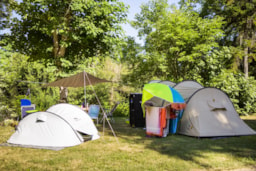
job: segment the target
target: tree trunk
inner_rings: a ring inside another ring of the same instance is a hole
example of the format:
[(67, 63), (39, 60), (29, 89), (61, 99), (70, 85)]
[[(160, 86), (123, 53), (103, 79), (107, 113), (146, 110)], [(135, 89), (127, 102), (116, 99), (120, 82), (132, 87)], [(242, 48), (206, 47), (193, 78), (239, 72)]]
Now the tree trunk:
[(245, 77), (247, 80), (249, 73), (248, 75), (249, 70), (248, 59), (248, 52), (249, 48), (247, 47), (245, 47), (244, 52), (244, 71)]
[[(64, 34), (60, 35), (58, 29), (59, 28), (55, 28), (53, 32), (53, 53), (55, 61), (56, 67), (57, 65), (58, 72), (60, 72), (62, 70), (61, 63), (60, 59), (65, 56), (66, 48), (64, 45), (61, 45), (61, 42), (63, 42), (67, 43), (68, 39), (67, 35)], [(64, 17), (64, 23), (65, 27), (63, 28), (69, 28), (70, 21), (71, 19), (71, 10), (70, 3), (66, 10)], [(64, 31), (70, 31), (69, 29), (67, 30)]]
[[(57, 27), (53, 32), (53, 53), (55, 61), (55, 65), (57, 66), (57, 71), (60, 72), (62, 71), (61, 61), (61, 57), (62, 58), (65, 56), (66, 48), (64, 45), (61, 45), (61, 42), (65, 42), (65, 44), (68, 40), (68, 38), (65, 34), (61, 35), (59, 33)], [(64, 102), (66, 103), (68, 102), (67, 99), (68, 90), (67, 87), (60, 87), (60, 102)], [(64, 21), (66, 29), (67, 28), (69, 28), (69, 25), (71, 18), (70, 3), (69, 5), (64, 16)]]
[(61, 66), (60, 57), (62, 56), (59, 56), (59, 49), (60, 49), (59, 45), (59, 41), (58, 36), (59, 38), (58, 33), (56, 28), (53, 33), (53, 55), (55, 60), (55, 64), (57, 67), (58, 72), (62, 71), (61, 70)]

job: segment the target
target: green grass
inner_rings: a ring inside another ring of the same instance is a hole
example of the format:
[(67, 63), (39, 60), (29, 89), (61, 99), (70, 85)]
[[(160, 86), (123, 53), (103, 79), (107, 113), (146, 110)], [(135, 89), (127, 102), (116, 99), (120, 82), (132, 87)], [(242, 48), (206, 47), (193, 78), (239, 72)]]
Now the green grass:
[[(179, 135), (170, 135), (165, 138), (149, 138), (145, 136), (145, 131), (141, 128), (132, 128), (125, 122), (125, 118), (115, 118), (116, 122), (112, 124), (118, 140), (113, 136), (107, 125), (104, 134), (100, 139), (93, 141), (89, 141), (77, 146), (66, 148), (60, 151), (56, 151), (15, 147), (0, 146), (0, 170), (89, 170), (106, 170), (108, 171), (121, 170), (135, 171), (176, 170), (256, 170), (256, 136), (247, 136), (226, 138), (220, 139), (196, 138)], [(0, 126), (0, 143), (5, 143), (14, 131), (13, 127), (6, 127)], [(242, 118), (256, 131), (256, 115)], [(102, 125), (98, 125), (98, 128), (102, 135)]]

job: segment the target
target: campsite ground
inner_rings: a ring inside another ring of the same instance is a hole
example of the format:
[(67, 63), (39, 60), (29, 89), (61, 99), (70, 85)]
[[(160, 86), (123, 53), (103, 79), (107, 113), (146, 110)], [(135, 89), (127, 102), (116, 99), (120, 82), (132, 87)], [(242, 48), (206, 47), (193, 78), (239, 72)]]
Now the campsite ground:
[[(179, 135), (170, 135), (165, 138), (150, 138), (145, 136), (145, 130), (142, 128), (132, 128), (124, 122), (126, 118), (115, 118), (116, 122), (112, 124), (117, 136), (117, 140), (112, 134), (107, 125), (103, 135), (99, 140), (89, 141), (77, 146), (67, 148), (57, 151), (38, 149), (33, 149), (16, 147), (0, 146), (0, 170), (112, 170), (193, 170), (256, 170), (256, 136), (248, 136), (225, 138), (218, 139), (202, 138), (201, 139)], [(6, 142), (14, 131), (13, 127), (6, 127), (0, 126), (0, 144)], [(246, 123), (256, 131), (256, 115), (243, 117)], [(98, 125), (98, 128), (102, 135), (102, 125)]]

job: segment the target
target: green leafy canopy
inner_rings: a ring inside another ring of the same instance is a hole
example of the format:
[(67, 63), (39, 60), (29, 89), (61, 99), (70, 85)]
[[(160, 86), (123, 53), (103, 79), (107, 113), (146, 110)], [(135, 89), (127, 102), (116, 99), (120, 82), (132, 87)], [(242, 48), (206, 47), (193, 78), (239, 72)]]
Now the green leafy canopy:
[(28, 55), (33, 60), (44, 59), (49, 62), (53, 62), (60, 70), (62, 61), (60, 61), (60, 58), (65, 58), (73, 63), (77, 63), (82, 59), (107, 52), (115, 45), (119, 45), (122, 30), (119, 24), (125, 21), (127, 7), (123, 3), (112, 0), (108, 1), (102, 0), (97, 1), (91, 0), (24, 0), (20, 3), (12, 3), (12, 6), (17, 14), (21, 16), (20, 20), (16, 18), (12, 19), (11, 40), (13, 40), (13, 48), (19, 52)]

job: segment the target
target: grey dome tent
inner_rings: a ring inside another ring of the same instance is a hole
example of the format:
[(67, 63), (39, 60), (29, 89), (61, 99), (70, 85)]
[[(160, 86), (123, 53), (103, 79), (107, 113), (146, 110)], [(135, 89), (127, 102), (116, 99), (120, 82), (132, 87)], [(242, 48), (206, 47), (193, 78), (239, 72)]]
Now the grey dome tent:
[(28, 115), (22, 119), (18, 125), (16, 130), (14, 134), (9, 138), (8, 143), (21, 146), (25, 146), (39, 148), (61, 148), (73, 146), (78, 145), (84, 142), (85, 135), (91, 137), (92, 140), (98, 139), (99, 137), (97, 129), (94, 124), (91, 118), (82, 110), (78, 107), (73, 105), (67, 104), (59, 104), (51, 107), (45, 112), (38, 112)]
[(219, 89), (215, 88), (202, 88), (198, 90), (189, 98), (181, 120), (179, 126), (178, 133), (185, 135), (199, 137), (210, 137), (231, 136), (254, 135), (256, 134), (256, 132), (244, 123), (242, 119), (240, 118), (233, 105), (233, 104), (229, 98), (224, 92)]
[(173, 87), (175, 89), (181, 94), (185, 101), (187, 101), (192, 94), (203, 87), (202, 85), (195, 81), (190, 80), (187, 80), (180, 82)]
[(161, 81), (163, 80), (152, 80), (147, 83), (159, 83), (163, 84), (168, 85), (171, 87), (173, 87), (177, 84), (176, 83), (171, 81), (165, 80)]

